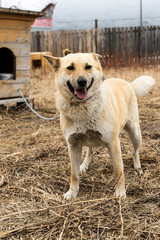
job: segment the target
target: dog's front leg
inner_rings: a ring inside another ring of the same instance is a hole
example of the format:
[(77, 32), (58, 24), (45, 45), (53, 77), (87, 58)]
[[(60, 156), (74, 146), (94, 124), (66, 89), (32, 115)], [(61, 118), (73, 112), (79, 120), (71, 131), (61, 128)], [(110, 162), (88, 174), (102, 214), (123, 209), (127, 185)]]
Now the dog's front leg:
[(86, 173), (87, 169), (88, 170), (90, 163), (92, 160), (93, 155), (92, 148), (90, 147), (88, 147), (87, 152), (87, 154), (83, 162), (80, 166), (80, 172), (81, 174)]
[(74, 144), (75, 145), (72, 145), (68, 144), (69, 155), (71, 163), (71, 178), (70, 187), (68, 191), (64, 194), (64, 198), (68, 200), (76, 198), (77, 195), (79, 190), (79, 178), (80, 164), (82, 149), (82, 147)]
[(114, 170), (115, 179), (116, 185), (115, 192), (115, 196), (126, 197), (125, 184), (124, 172), (123, 168), (123, 164), (121, 156), (121, 152), (120, 143), (119, 137), (115, 137), (111, 142), (111, 144), (109, 146), (109, 150), (111, 157)]

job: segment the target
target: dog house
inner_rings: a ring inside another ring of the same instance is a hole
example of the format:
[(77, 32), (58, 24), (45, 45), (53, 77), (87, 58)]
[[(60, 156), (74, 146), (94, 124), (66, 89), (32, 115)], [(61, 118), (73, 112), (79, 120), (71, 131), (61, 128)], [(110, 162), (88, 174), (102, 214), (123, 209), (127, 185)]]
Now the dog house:
[(44, 13), (14, 9), (0, 8), (0, 103), (4, 104), (5, 100), (13, 98), (19, 99), (21, 97), (18, 89), (21, 89), (25, 97), (29, 97), (30, 83), (30, 30), (31, 26), (36, 18), (44, 15)]

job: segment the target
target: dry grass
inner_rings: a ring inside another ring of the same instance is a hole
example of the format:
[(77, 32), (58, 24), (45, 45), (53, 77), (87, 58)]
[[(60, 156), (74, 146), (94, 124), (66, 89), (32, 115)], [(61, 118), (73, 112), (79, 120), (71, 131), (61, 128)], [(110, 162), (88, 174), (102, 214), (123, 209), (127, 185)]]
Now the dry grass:
[[(95, 149), (94, 158), (89, 170), (86, 175), (81, 176), (80, 191), (77, 199), (72, 202), (65, 202), (61, 195), (68, 190), (70, 171), (70, 166), (67, 147), (61, 132), (58, 120), (54, 122), (47, 122), (35, 116), (30, 110), (20, 107), (9, 106), (0, 108), (0, 136), (1, 140), (0, 145), (0, 169), (5, 178), (4, 182), (0, 188), (0, 239), (43, 240), (55, 239), (60, 240), (82, 239), (93, 240), (132, 239), (142, 240), (140, 239), (156, 240), (160, 239), (160, 121), (160, 68), (156, 67), (151, 69), (106, 69), (104, 74), (108, 77), (119, 77), (124, 78), (130, 81), (143, 74), (147, 74), (156, 78), (157, 82), (152, 95), (139, 99), (139, 105), (141, 125), (143, 140), (140, 155), (144, 175), (140, 177), (134, 175), (132, 159), (131, 158), (131, 145), (126, 134), (122, 132), (121, 137), (122, 153), (124, 162), (126, 179), (127, 197), (124, 201), (113, 197), (114, 188), (113, 171), (107, 149), (101, 148)], [(39, 72), (35, 72), (32, 82), (31, 95), (35, 100), (36, 107), (40, 113), (48, 117), (58, 114), (55, 108), (54, 100), (54, 86), (51, 75), (44, 76)]]

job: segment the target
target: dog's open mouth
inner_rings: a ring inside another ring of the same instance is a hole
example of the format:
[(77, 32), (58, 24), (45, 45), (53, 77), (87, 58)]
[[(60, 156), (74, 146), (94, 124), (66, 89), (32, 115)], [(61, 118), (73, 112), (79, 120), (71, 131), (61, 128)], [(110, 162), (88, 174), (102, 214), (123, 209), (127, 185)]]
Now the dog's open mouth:
[(92, 78), (92, 80), (88, 88), (76, 88), (78, 89), (74, 88), (73, 87), (69, 81), (67, 81), (67, 85), (69, 89), (79, 100), (83, 100), (86, 99), (87, 95), (87, 93), (89, 89), (92, 85), (94, 81), (94, 78)]
[(83, 89), (74, 89), (74, 94), (78, 99), (83, 100), (86, 98), (87, 94), (87, 89), (85, 88), (81, 88)]

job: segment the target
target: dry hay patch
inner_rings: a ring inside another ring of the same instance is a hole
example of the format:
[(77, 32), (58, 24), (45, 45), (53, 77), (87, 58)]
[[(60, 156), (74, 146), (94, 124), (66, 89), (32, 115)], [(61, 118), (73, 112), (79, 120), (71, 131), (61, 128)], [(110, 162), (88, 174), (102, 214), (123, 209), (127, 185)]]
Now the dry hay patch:
[[(0, 169), (5, 178), (4, 184), (0, 188), (0, 239), (47, 239), (106, 239), (153, 239), (158, 240), (160, 237), (160, 170), (160, 144), (159, 140), (160, 100), (159, 91), (160, 89), (159, 68), (152, 69), (108, 69), (107, 72), (108, 77), (113, 76), (124, 78), (129, 81), (143, 74), (150, 74), (158, 80), (152, 95), (142, 98), (138, 100), (139, 105), (141, 126), (143, 138), (143, 142), (140, 153), (141, 161), (144, 172), (142, 177), (134, 176), (132, 157), (132, 150), (128, 137), (124, 131), (121, 135), (122, 157), (123, 157), (126, 177), (127, 198), (124, 201), (113, 197), (113, 194), (115, 186), (113, 178), (113, 170), (107, 150), (103, 148), (94, 149), (94, 159), (87, 174), (81, 176), (80, 185), (80, 191), (76, 200), (72, 202), (68, 202), (64, 201), (62, 195), (68, 190), (70, 175), (70, 166), (67, 147), (61, 132), (58, 120), (54, 122), (47, 122), (34, 115), (30, 110), (20, 107), (15, 108), (11, 106), (0, 108), (0, 136), (1, 140), (0, 145)], [(35, 99), (37, 111), (48, 118), (58, 114), (53, 99), (55, 90), (51, 75), (43, 76), (36, 73), (32, 80), (31, 96)]]

